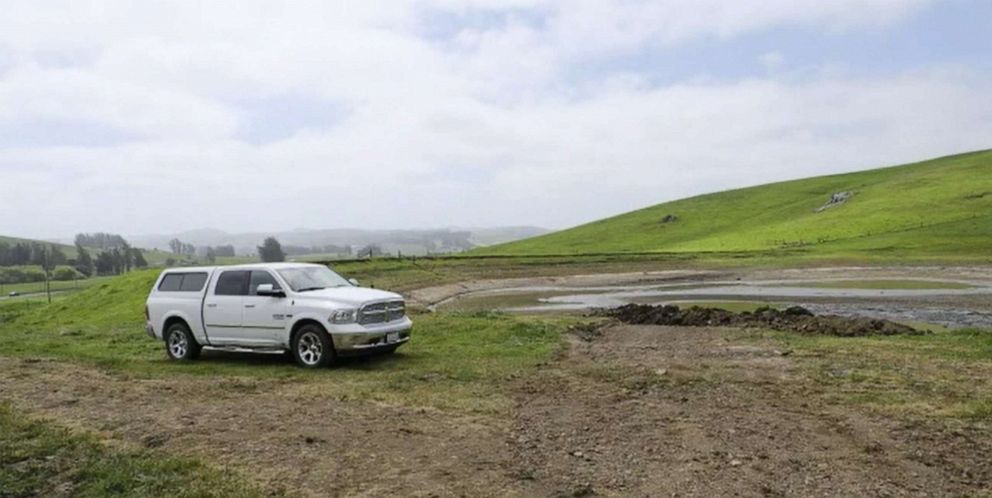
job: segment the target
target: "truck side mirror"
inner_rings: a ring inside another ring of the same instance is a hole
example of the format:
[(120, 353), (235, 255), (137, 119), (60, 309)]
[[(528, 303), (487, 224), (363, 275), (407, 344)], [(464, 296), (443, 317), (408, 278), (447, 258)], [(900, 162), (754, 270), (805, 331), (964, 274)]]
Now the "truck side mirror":
[(349, 278), (348, 281), (350, 283), (354, 286), (357, 287), (361, 286), (360, 285), (358, 280), (353, 278)]
[(273, 284), (259, 284), (256, 289), (256, 294), (260, 296), (279, 297), (285, 297), (285, 292), (280, 289), (274, 289)]

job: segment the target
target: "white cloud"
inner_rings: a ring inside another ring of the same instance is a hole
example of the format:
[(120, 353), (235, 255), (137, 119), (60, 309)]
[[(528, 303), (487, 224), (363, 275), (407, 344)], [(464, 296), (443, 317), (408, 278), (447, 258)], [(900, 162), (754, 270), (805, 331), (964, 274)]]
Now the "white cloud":
[[(66, 2), (57, 9), (16, 1), (0, 22), (0, 91), (0, 127), (54, 119), (103, 126), (134, 135), (124, 142), (91, 147), (0, 143), (0, 198), (8, 215), (0, 223), (0, 233), (41, 236), (96, 229), (146, 233), (209, 226), (243, 229), (369, 225), (379, 227), (506, 224), (563, 226), (682, 196), (741, 185), (894, 162), (986, 146), (992, 131), (992, 99), (985, 90), (990, 78), (981, 72), (926, 69), (868, 77), (839, 73), (797, 77), (778, 75), (709, 84), (693, 80), (658, 87), (633, 70), (597, 73), (578, 83), (568, 75), (574, 64), (648, 47), (664, 50), (700, 38), (726, 38), (787, 24), (833, 29), (873, 29), (899, 22), (929, 2), (872, 0), (742, 2), (709, 0), (702, 2), (515, 2), (509, 13), (506, 2), (430, 2), (405, 4), (300, 2), (277, 7), (268, 2), (154, 4), (150, 3)], [(286, 140), (259, 144), (242, 142), (238, 134), (252, 117), (251, 102), (283, 95), (303, 95), (302, 103), (325, 100), (344, 110), (331, 127), (303, 126)], [(451, 12), (455, 20), (445, 36), (423, 38), (423, 23), (438, 22), (438, 10)], [(472, 10), (484, 11), (480, 22), (461, 24), (458, 17)], [(773, 52), (759, 58), (766, 65), (779, 66), (784, 58)]]
[(785, 63), (785, 57), (780, 51), (771, 51), (763, 54), (758, 57), (759, 61), (764, 68), (769, 71), (775, 71), (780, 69)]

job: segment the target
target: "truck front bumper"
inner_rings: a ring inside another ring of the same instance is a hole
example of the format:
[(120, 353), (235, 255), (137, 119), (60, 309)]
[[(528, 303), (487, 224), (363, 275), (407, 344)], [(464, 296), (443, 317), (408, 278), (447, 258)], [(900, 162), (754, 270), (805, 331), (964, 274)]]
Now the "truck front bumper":
[(331, 331), (331, 335), (337, 354), (344, 356), (354, 355), (373, 354), (394, 349), (408, 342), (411, 336), (412, 323), (407, 316), (402, 319), (389, 323), (371, 326), (365, 326), (354, 324), (336, 328)]

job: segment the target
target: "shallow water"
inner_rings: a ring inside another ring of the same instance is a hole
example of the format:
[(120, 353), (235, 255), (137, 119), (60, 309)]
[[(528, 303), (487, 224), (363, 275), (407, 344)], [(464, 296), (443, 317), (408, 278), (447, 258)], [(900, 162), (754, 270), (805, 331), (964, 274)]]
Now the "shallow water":
[[(494, 309), (515, 312), (581, 311), (596, 308), (615, 307), (630, 303), (647, 304), (678, 303), (683, 305), (698, 301), (754, 301), (806, 306), (814, 312), (853, 316), (861, 316), (937, 324), (949, 327), (992, 327), (992, 285), (976, 282), (954, 282), (969, 284), (971, 288), (958, 289), (944, 288), (922, 289), (870, 289), (803, 286), (795, 281), (765, 280), (761, 281), (720, 281), (658, 285), (630, 285), (579, 287), (533, 286), (477, 292), (463, 296), (452, 301), (468, 300), (474, 309)], [(955, 296), (967, 297), (988, 295), (990, 304), (987, 309), (977, 310), (953, 304)], [(933, 304), (932, 299), (940, 299), (940, 304)]]

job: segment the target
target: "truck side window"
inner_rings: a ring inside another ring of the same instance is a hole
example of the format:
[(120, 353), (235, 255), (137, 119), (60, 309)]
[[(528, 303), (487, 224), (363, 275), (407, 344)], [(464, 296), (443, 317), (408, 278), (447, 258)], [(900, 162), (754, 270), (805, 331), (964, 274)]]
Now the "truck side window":
[(277, 290), (281, 289), (280, 285), (270, 273), (266, 271), (253, 270), (251, 272), (249, 290), (249, 295), (257, 295), (257, 289), (259, 285), (266, 284), (272, 284), (273, 288)]
[(158, 288), (159, 291), (179, 291), (183, 280), (183, 274), (179, 273), (172, 273), (164, 276)]
[(215, 295), (245, 295), (247, 290), (248, 271), (225, 271), (220, 274), (215, 290)]
[(188, 273), (185, 274), (179, 290), (185, 292), (198, 292), (202, 290), (207, 278), (207, 273)]

